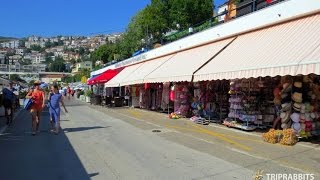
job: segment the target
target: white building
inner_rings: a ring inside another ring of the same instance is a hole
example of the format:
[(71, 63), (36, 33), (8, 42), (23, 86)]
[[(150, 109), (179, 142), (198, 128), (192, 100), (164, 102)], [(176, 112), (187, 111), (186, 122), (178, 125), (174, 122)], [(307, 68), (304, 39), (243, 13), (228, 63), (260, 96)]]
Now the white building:
[(23, 48), (18, 48), (16, 49), (15, 50), (15, 54), (23, 56), (25, 52), (25, 49)]
[[(218, 12), (217, 12), (219, 16), (218, 15), (218, 20), (219, 22), (224, 21), (225, 15), (227, 12), (228, 8), (228, 2), (225, 2), (225, 3), (219, 6), (218, 8)], [(224, 15), (222, 15), (223, 13)]]
[(3, 64), (5, 63), (5, 54), (0, 54), (0, 63)]
[(20, 41), (18, 40), (12, 40), (14, 41), (5, 42), (1, 43), (0, 46), (4, 48), (10, 48), (15, 49), (19, 47), (20, 45)]
[(32, 64), (40, 64), (45, 62), (45, 56), (43, 54), (39, 53), (38, 54), (34, 54), (31, 56)]

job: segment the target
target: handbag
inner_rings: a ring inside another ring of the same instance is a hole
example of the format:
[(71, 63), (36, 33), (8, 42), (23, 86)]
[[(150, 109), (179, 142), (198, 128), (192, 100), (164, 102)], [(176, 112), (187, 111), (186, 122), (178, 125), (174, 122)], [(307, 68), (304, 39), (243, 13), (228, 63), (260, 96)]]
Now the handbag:
[(25, 110), (29, 110), (31, 107), (32, 103), (32, 99), (25, 99), (24, 102), (24, 108)]

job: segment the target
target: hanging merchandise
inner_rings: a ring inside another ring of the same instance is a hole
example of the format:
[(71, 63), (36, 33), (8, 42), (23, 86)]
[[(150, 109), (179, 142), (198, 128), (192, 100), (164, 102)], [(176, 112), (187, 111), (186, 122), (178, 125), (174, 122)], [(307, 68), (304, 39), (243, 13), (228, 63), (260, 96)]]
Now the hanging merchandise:
[(233, 80), (230, 83), (230, 88), (229, 92), (230, 96), (229, 101), (230, 105), (229, 112), (228, 116), (223, 123), (227, 126), (239, 128), (245, 130), (254, 130), (257, 128), (265, 129), (272, 122), (274, 118), (273, 99), (272, 85), (272, 79), (268, 78), (258, 78), (260, 79), (249, 78), (251, 79)]
[(132, 86), (131, 89), (131, 106), (134, 107), (140, 107), (139, 98), (140, 93), (139, 90), (139, 86)]
[(176, 84), (174, 90), (174, 113), (179, 115), (183, 117), (186, 117), (188, 114), (190, 108), (189, 97), (190, 97), (189, 92), (188, 85), (186, 84)]
[(145, 83), (144, 86), (145, 91), (146, 90), (150, 89), (151, 85), (149, 83)]
[(163, 83), (162, 89), (161, 104), (161, 109), (164, 111), (169, 109), (169, 103), (171, 91), (170, 90), (170, 83), (166, 82), (168, 83)]
[(170, 101), (174, 101), (175, 97), (175, 85), (173, 85), (170, 90)]

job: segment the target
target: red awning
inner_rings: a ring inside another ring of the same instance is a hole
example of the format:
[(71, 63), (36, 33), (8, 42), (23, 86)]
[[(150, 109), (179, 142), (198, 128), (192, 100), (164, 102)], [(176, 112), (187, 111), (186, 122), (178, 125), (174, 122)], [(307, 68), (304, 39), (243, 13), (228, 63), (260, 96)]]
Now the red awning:
[(125, 68), (119, 68), (117, 69), (110, 69), (95, 77), (92, 77), (94, 78), (88, 80), (87, 83), (88, 85), (101, 84), (105, 83), (111, 79), (115, 76), (122, 70)]

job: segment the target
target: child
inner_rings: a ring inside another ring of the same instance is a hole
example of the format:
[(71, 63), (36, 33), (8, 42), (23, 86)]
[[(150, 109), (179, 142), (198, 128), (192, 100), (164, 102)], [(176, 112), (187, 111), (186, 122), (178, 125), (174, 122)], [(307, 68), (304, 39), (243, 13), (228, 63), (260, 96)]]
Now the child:
[(68, 113), (68, 112), (63, 101), (62, 94), (59, 93), (59, 89), (57, 85), (55, 85), (51, 87), (51, 92), (49, 96), (49, 112), (51, 120), (52, 128), (54, 128), (50, 131), (53, 132), (56, 134), (60, 133), (59, 132), (60, 124), (60, 110), (61, 110), (59, 102), (60, 103), (61, 103), (64, 108), (65, 112)]

